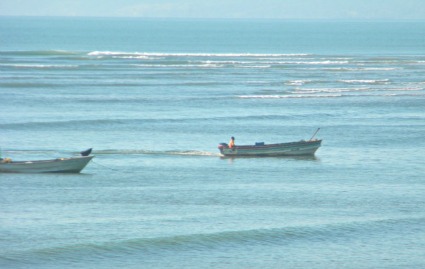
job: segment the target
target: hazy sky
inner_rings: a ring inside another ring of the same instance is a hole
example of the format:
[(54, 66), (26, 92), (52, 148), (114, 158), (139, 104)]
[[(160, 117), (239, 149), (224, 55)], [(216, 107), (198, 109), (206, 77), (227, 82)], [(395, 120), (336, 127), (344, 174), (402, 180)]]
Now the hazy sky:
[(291, 19), (390, 19), (394, 20), (405, 19), (425, 20), (425, 0), (173, 0), (41, 0), (0, 0), (0, 16), (95, 16), (132, 17), (142, 17), (146, 18), (159, 17), (184, 18), (268, 18)]

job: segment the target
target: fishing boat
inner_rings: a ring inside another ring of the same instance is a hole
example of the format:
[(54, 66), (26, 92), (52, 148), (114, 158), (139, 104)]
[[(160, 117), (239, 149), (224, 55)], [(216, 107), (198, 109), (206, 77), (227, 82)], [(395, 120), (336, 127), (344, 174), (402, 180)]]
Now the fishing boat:
[(74, 156), (65, 158), (61, 158), (45, 160), (19, 161), (13, 161), (9, 158), (1, 159), (0, 162), (0, 172), (7, 173), (79, 173), (90, 161), (94, 156), (89, 156), (91, 152), (91, 148), (87, 150), (82, 152), (81, 151), (80, 156)]
[(253, 145), (237, 145), (231, 148), (229, 146), (227, 143), (220, 143), (218, 147), (221, 154), (227, 157), (250, 156), (297, 156), (314, 155), (321, 145), (322, 140), (314, 139), (313, 138), (317, 133), (320, 130), (318, 129), (311, 139), (307, 141), (303, 140), (296, 142), (281, 143), (271, 144), (266, 144), (263, 142), (258, 142)]

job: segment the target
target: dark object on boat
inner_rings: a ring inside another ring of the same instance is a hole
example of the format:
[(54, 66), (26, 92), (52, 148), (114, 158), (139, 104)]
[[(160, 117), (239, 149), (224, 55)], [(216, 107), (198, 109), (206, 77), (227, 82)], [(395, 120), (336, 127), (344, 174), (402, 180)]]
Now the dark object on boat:
[(89, 156), (91, 153), (92, 152), (92, 148), (90, 148), (84, 151), (80, 152), (81, 156)]

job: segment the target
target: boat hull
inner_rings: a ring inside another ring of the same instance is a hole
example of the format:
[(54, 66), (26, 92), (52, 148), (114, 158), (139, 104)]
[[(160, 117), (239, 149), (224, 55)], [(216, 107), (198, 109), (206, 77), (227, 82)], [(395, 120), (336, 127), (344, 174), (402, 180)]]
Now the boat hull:
[(77, 157), (65, 158), (61, 158), (49, 160), (27, 161), (10, 162), (6, 163), (0, 163), (0, 172), (9, 173), (79, 173), (88, 163), (94, 156), (79, 156)]
[(233, 148), (229, 148), (226, 144), (220, 144), (218, 147), (222, 155), (227, 156), (303, 156), (314, 155), (321, 145), (322, 140), (313, 140), (311, 141), (304, 141), (285, 143), (262, 145), (251, 145), (237, 146)]

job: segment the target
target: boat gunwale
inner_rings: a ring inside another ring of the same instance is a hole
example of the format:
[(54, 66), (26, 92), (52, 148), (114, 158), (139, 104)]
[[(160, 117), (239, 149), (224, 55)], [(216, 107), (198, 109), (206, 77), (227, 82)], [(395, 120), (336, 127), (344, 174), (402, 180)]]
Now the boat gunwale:
[(74, 156), (76, 157), (58, 158), (54, 159), (38, 160), (16, 161), (4, 162), (0, 162), (0, 167), (2, 164), (7, 165), (17, 165), (34, 164), (32, 163), (39, 164), (44, 163), (61, 162), (74, 160), (85, 159), (91, 159), (95, 156)]
[(0, 162), (0, 173), (80, 173), (95, 156), (73, 156), (73, 157), (50, 159), (44, 160), (26, 161), (22, 161)]
[(320, 148), (322, 140), (320, 139), (313, 140), (309, 140), (307, 141), (303, 140), (295, 142), (280, 143), (263, 145), (244, 145), (236, 146), (233, 148), (229, 148), (226, 143), (221, 143), (218, 147), (222, 155), (229, 157), (252, 156), (258, 156), (256, 157), (265, 156), (299, 156), (314, 155), (316, 151)]
[(321, 140), (316, 140), (302, 141), (304, 140), (296, 142), (277, 143), (273, 144), (255, 145), (237, 145), (233, 148), (238, 149), (261, 149), (274, 148), (285, 147), (295, 145), (305, 144), (303, 145), (310, 144), (319, 144), (323, 141)]

